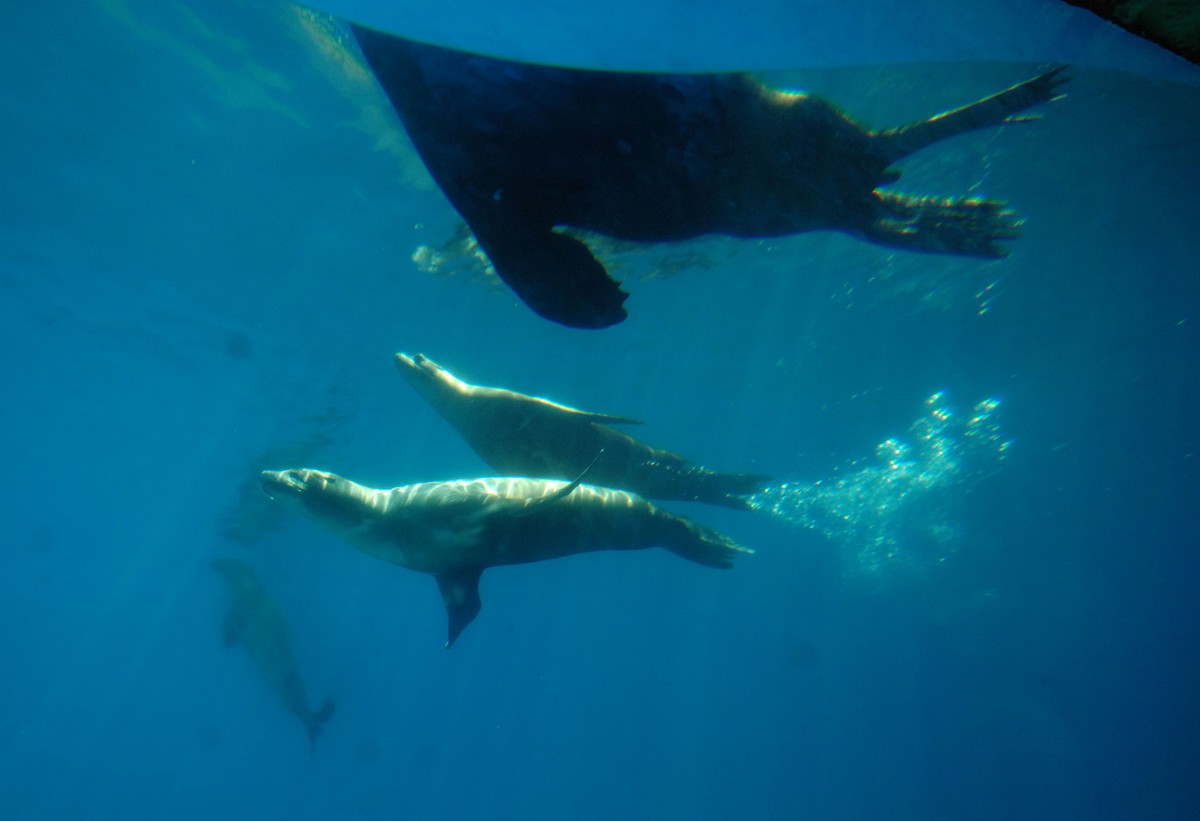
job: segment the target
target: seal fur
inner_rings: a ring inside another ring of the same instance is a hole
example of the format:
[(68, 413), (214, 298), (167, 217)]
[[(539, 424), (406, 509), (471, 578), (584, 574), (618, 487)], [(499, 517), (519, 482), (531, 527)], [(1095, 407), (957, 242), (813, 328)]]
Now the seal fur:
[(738, 554), (751, 552), (723, 535), (661, 509), (631, 493), (574, 482), (512, 478), (495, 478), (418, 484), (385, 490), (369, 488), (331, 473), (308, 469), (261, 472), (259, 481), (270, 496), (294, 504), (326, 528), (373, 558), (435, 576), (448, 614), (448, 648), (482, 608), (478, 587), (481, 573), (489, 567), (542, 561), (591, 551), (644, 549), (659, 546), (697, 563), (716, 568), (729, 568)]
[(584, 411), (511, 390), (468, 384), (425, 355), (397, 353), (393, 359), (404, 379), (444, 417), (490, 467), (505, 475), (567, 480), (586, 472), (590, 484), (623, 489), (651, 499), (699, 502), (749, 510), (746, 497), (760, 490), (771, 478), (765, 475), (718, 472), (693, 464), (676, 453), (651, 447), (609, 426), (615, 424), (640, 424), (638, 419)]

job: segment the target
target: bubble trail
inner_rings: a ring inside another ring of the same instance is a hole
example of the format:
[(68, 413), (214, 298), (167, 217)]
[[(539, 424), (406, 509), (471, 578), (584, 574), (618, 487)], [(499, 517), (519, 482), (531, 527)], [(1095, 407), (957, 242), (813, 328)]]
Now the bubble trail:
[(828, 478), (807, 483), (789, 482), (771, 486), (750, 498), (752, 508), (770, 513), (785, 521), (818, 532), (842, 549), (856, 572), (878, 573), (891, 568), (925, 570), (946, 560), (958, 548), (960, 534), (954, 515), (956, 504), (972, 486), (995, 471), (1009, 449), (997, 418), (1000, 400), (989, 398), (977, 403), (966, 418), (958, 418), (940, 391), (925, 401), (925, 413), (910, 426), (905, 438), (888, 438), (876, 447), (874, 456), (854, 461)]

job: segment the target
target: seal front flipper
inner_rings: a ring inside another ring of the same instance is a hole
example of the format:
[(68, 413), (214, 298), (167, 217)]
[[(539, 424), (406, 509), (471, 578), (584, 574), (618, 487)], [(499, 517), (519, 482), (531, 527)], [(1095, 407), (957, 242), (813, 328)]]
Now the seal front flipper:
[(447, 611), (448, 621), (448, 637), (445, 647), (450, 648), (463, 630), (474, 620), (481, 608), (478, 584), (483, 569), (473, 569), (450, 572), (441, 574), (435, 576)]
[(526, 516), (546, 506), (554, 503), (569, 496), (583, 483), (583, 479), (596, 464), (604, 454), (605, 450), (601, 449), (589, 464), (577, 478), (546, 496), (520, 501), (516, 516)]
[(623, 321), (628, 314), (622, 305), (628, 296), (582, 241), (551, 230), (515, 230), (511, 223), (502, 228), (477, 219), (467, 219), (480, 245), (491, 261), (500, 277), (530, 308), (543, 317), (570, 327), (585, 329), (601, 329)]

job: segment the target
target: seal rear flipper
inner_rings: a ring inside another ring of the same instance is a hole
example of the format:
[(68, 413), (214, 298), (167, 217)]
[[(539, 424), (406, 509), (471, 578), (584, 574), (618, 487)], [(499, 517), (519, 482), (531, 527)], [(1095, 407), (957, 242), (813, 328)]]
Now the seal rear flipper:
[(321, 708), (317, 711), (309, 714), (304, 717), (304, 722), (310, 742), (310, 749), (315, 745), (315, 741), (322, 731), (324, 724), (330, 719), (334, 712), (335, 708), (335, 702), (331, 699), (327, 699)]
[(627, 315), (623, 304), (628, 295), (580, 240), (553, 231), (513, 230), (511, 225), (480, 230), (476, 221), (470, 223), (480, 245), (487, 254), (499, 275), (529, 307), (541, 316), (569, 327), (588, 329), (605, 328), (623, 321)]
[(773, 481), (773, 477), (765, 474), (715, 473), (715, 484), (724, 495), (724, 504), (733, 507), (745, 507), (745, 499), (740, 497), (753, 495), (763, 490)]
[(875, 151), (889, 163), (915, 152), (933, 143), (961, 134), (1010, 122), (1024, 122), (1038, 118), (1012, 116), (1019, 112), (1039, 104), (1056, 100), (1062, 97), (1058, 90), (1069, 78), (1063, 74), (1067, 67), (1059, 66), (983, 99), (919, 122), (874, 134)]
[(891, 192), (873, 192), (882, 210), (878, 218), (861, 232), (865, 238), (882, 245), (908, 250), (991, 258), (1004, 258), (1009, 252), (1000, 241), (1018, 238), (1021, 221), (1014, 212), (999, 201), (970, 198), (947, 199), (934, 197), (913, 197)]
[(675, 467), (672, 472), (677, 473), (682, 492), (680, 497), (700, 502), (742, 510), (750, 510), (754, 508), (746, 498), (762, 491), (774, 478), (764, 474), (726, 473), (714, 471), (701, 466), (687, 464), (682, 467)]
[(460, 634), (474, 619), (481, 609), (481, 602), (479, 594), (478, 585), (482, 570), (474, 569), (436, 575), (436, 579), (447, 611), (448, 621), (448, 637), (445, 648), (451, 647)]
[(753, 483), (737, 489), (727, 490), (721, 495), (717, 496), (698, 498), (698, 501), (743, 511), (752, 511), (758, 509), (752, 498), (771, 484), (772, 477), (755, 475), (751, 476), (745, 475), (745, 479), (755, 479)]
[(732, 568), (734, 559), (740, 554), (753, 554), (753, 550), (743, 547), (725, 535), (682, 518), (677, 518), (679, 529), (673, 544), (663, 544), (664, 547), (682, 557), (706, 566), (721, 569)]

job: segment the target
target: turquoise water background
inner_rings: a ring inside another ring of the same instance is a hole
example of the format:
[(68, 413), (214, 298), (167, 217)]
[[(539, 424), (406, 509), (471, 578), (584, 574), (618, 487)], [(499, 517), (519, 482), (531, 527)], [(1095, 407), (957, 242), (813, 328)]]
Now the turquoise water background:
[[(1196, 818), (1200, 483), (1200, 87), (1086, 64), (1039, 121), (956, 138), (905, 160), (903, 191), (1004, 198), (1028, 220), (1008, 259), (992, 262), (896, 253), (834, 234), (612, 250), (613, 270), (630, 292), (628, 321), (605, 332), (571, 331), (535, 317), (456, 238), (460, 222), (413, 154), (386, 102), (327, 17), (272, 3), (94, 0), (13, 8), (0, 39), (0, 170), (0, 430), (6, 571), (0, 579), (0, 807), (3, 818)], [(481, 616), (447, 652), (444, 610), (430, 578), (376, 562), (271, 504), (254, 482), (260, 468), (320, 467), (377, 487), (489, 475), (491, 471), (393, 369), (393, 351), (423, 352), (464, 378), (646, 421), (637, 436), (719, 470), (771, 473), (778, 480), (753, 513), (684, 504), (665, 505), (757, 550), (729, 571), (708, 570), (663, 551), (597, 553), (486, 573)], [(1038, 63), (991, 60), (833, 64), (800, 56), (771, 82), (824, 94), (862, 122), (887, 127), (959, 105), (1031, 76)], [(221, 645), (226, 595), (208, 560), (248, 558), (284, 610), (311, 702), (333, 697), (338, 709), (313, 750), (239, 649)]]

